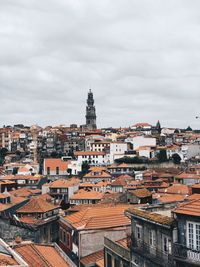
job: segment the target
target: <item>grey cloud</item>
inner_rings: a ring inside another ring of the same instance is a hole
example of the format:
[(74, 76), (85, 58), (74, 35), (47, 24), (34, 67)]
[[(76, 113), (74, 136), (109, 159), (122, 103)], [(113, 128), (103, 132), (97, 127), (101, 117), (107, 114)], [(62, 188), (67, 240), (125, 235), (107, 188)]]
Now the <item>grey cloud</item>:
[(37, 123), (42, 125), (63, 123), (67, 124), (74, 123), (83, 124), (85, 119), (85, 107), (87, 91), (91, 85), (94, 93), (99, 126), (128, 126), (138, 121), (147, 121), (154, 124), (159, 118), (162, 124), (168, 126), (186, 127), (190, 124), (193, 128), (199, 128), (199, 123), (194, 117), (200, 113), (199, 104), (200, 92), (199, 88), (200, 82), (200, 34), (199, 1), (179, 0), (130, 0), (118, 1), (104, 0), (100, 1), (86, 0), (44, 0), (40, 1), (32, 0), (0, 0), (0, 92), (1, 96), (0, 115), (0, 124), (25, 123), (30, 124)]

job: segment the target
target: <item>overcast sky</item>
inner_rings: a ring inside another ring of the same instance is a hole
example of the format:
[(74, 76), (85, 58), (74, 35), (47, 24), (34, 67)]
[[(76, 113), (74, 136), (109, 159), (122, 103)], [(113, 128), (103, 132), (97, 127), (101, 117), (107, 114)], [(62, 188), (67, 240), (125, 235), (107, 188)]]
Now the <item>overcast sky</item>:
[(74, 123), (85, 124), (85, 107), (88, 88), (92, 88), (94, 94), (97, 113), (97, 122), (99, 127), (115, 126), (128, 126), (138, 122), (147, 122), (155, 124), (159, 118), (162, 126), (177, 127), (186, 127), (190, 125), (194, 128), (200, 128), (200, 120), (194, 118), (200, 113), (200, 0), (194, 0), (119, 0), (30, 0), (0, 0), (0, 125), (17, 123), (47, 125), (69, 124)]

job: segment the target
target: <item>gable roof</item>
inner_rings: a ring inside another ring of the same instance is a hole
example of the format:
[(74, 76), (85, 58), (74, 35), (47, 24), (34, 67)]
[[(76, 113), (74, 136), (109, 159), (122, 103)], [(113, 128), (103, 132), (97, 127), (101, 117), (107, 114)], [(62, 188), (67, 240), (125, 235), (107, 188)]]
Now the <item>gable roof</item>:
[(81, 257), (80, 263), (84, 265), (93, 265), (104, 258), (104, 251), (102, 250), (95, 252), (91, 254), (89, 254), (89, 255), (82, 258)]
[(151, 221), (162, 225), (166, 225), (169, 226), (173, 224), (174, 223), (174, 219), (170, 217), (161, 215), (161, 214), (154, 213), (133, 208), (134, 209), (128, 209), (127, 212), (134, 216), (139, 217), (142, 219), (148, 220), (150, 223)]
[(73, 194), (70, 198), (70, 200), (85, 200), (83, 199), (88, 200), (88, 199), (95, 200), (100, 200), (102, 199), (104, 194), (103, 193), (92, 190), (79, 189), (78, 191)]
[(15, 249), (16, 252), (21, 255), (24, 260), (28, 263), (29, 267), (34, 267), (38, 266), (43, 267), (53, 267), (57, 266), (70, 267), (70, 265), (65, 261), (54, 247), (55, 246), (47, 245), (46, 245), (26, 244), (22, 245), (24, 244), (17, 246)]
[(138, 189), (131, 191), (132, 194), (139, 198), (151, 197), (152, 195), (152, 194), (148, 189), (144, 188), (142, 189)]
[(123, 205), (115, 205), (117, 206), (112, 205), (94, 206), (95, 207), (90, 206), (83, 208), (78, 212), (75, 212), (75, 213), (64, 217), (64, 221), (65, 220), (75, 228), (78, 229), (98, 229), (113, 228), (123, 226), (130, 225), (130, 220), (129, 218), (125, 216), (124, 211), (130, 206), (127, 204)]
[(105, 155), (106, 153), (105, 152), (93, 151), (78, 151), (74, 152), (74, 155), (77, 156), (83, 156), (83, 155), (87, 156), (92, 155)]
[(66, 188), (71, 187), (75, 185), (78, 185), (80, 182), (81, 181), (77, 178), (73, 178), (69, 179), (59, 179), (54, 181), (49, 184), (49, 188)]
[(27, 203), (23, 206), (17, 210), (17, 213), (42, 213), (53, 210), (59, 208), (59, 206), (56, 206), (51, 203), (46, 201), (45, 199), (37, 197), (32, 197), (29, 201), (28, 203)]
[(195, 173), (189, 173), (183, 172), (178, 175), (174, 177), (176, 178), (174, 179), (200, 179), (200, 175), (198, 175)]
[(171, 186), (165, 189), (160, 189), (159, 192), (165, 192), (163, 193), (173, 194), (188, 195), (192, 192), (191, 191), (189, 187), (189, 186), (182, 184), (176, 183)]
[(66, 171), (68, 168), (69, 161), (63, 161), (62, 159), (58, 158), (46, 158), (48, 159), (44, 159), (44, 166), (46, 170), (48, 166), (52, 172), (52, 170), (56, 171), (56, 168), (59, 167), (59, 170), (62, 171)]
[(108, 173), (106, 171), (102, 171), (98, 172), (90, 171), (90, 172), (83, 176), (83, 178), (111, 178), (112, 176)]
[(194, 216), (200, 216), (200, 199), (198, 199), (196, 200), (190, 201), (189, 203), (185, 203), (178, 206), (174, 211), (176, 214), (180, 214)]

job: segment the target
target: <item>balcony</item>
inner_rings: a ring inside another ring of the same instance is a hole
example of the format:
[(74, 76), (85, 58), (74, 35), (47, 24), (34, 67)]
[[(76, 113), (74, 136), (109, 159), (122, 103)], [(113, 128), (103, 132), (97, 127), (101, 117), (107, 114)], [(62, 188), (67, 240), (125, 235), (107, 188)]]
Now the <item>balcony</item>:
[(113, 251), (117, 254), (121, 256), (121, 258), (122, 258), (129, 262), (130, 260), (130, 251), (131, 250), (127, 249), (114, 241), (111, 240), (105, 237), (104, 239), (104, 243), (105, 247), (106, 247), (112, 251)]
[(136, 253), (154, 263), (162, 266), (166, 266), (170, 267), (174, 266), (173, 262), (173, 258), (171, 254), (165, 252), (157, 247), (154, 247), (147, 243), (142, 241), (137, 240), (133, 240), (132, 247), (132, 252), (135, 253)]
[(199, 266), (200, 264), (200, 251), (199, 251), (192, 249), (189, 248), (181, 244), (175, 243), (173, 246), (173, 255), (175, 260), (178, 261), (184, 262), (195, 265)]

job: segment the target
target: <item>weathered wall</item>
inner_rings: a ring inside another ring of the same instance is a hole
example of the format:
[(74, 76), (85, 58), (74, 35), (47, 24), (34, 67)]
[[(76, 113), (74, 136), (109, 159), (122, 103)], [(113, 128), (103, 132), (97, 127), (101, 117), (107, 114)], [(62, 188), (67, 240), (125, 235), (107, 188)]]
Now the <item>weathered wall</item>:
[(80, 247), (79, 245), (80, 250), (79, 253), (80, 257), (83, 257), (88, 255), (92, 253), (100, 250), (104, 248), (104, 237), (108, 237), (110, 239), (114, 241), (124, 238), (128, 235), (126, 234), (130, 234), (130, 226), (126, 226), (128, 227), (115, 228), (117, 229), (90, 231), (80, 232)]

